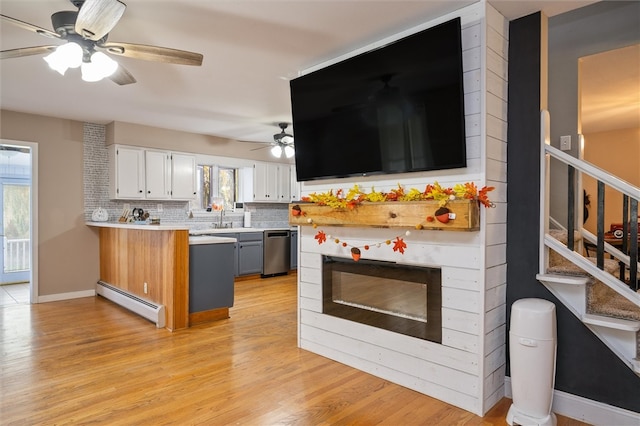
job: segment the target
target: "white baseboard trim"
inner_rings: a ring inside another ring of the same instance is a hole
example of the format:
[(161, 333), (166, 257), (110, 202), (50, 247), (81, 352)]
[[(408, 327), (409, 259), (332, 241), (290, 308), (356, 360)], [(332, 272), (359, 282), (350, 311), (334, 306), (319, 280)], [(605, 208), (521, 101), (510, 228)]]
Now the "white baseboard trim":
[(91, 290), (88, 290), (72, 292), (55, 294), (40, 296), (38, 296), (36, 303), (42, 303), (80, 298), (88, 297), (92, 297), (96, 295), (95, 289)]
[[(571, 418), (594, 425), (638, 426), (640, 423), (640, 413), (634, 412), (564, 392), (558, 390), (554, 390), (552, 406), (552, 411), (556, 414)], [(511, 377), (505, 377), (505, 396), (512, 399)]]

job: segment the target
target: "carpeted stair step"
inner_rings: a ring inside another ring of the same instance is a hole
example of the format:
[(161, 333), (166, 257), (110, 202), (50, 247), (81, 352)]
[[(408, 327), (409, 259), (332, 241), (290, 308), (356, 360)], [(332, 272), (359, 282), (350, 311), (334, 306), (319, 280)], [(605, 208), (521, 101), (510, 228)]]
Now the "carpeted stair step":
[(619, 294), (608, 286), (597, 280), (594, 280), (587, 284), (586, 290), (587, 304), (586, 312), (589, 314), (594, 314), (623, 319), (640, 321), (640, 307)]

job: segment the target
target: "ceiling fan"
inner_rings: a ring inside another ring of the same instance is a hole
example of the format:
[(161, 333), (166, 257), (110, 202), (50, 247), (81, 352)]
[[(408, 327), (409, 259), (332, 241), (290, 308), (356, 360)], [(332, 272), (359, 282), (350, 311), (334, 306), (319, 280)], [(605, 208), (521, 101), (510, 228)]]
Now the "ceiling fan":
[(284, 154), (286, 158), (290, 158), (294, 156), (295, 152), (294, 147), (294, 138), (292, 134), (286, 133), (287, 123), (279, 123), (279, 125), (281, 132), (273, 135), (274, 142), (271, 145), (271, 154), (276, 157), (280, 157)]
[(110, 58), (107, 54), (151, 61), (175, 64), (201, 66), (203, 58), (202, 54), (169, 48), (122, 42), (107, 42), (108, 34), (118, 23), (127, 5), (118, 0), (69, 0), (79, 11), (59, 11), (50, 16), (54, 32), (0, 13), (0, 18), (21, 28), (46, 37), (67, 42), (61, 45), (49, 45), (19, 48), (0, 51), (0, 59), (5, 59), (44, 54), (50, 54), (44, 58), (52, 68), (63, 74), (67, 68), (82, 66), (83, 81), (97, 81), (106, 76), (119, 85), (135, 83), (135, 79), (126, 69)]

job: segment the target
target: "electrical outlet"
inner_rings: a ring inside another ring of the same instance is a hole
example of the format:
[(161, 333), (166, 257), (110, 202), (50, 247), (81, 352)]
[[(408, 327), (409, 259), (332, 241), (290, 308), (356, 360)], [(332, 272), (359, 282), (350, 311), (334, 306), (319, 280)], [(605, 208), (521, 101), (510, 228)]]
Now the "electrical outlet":
[(143, 292), (146, 294), (148, 294), (148, 286), (146, 282), (144, 282), (143, 287)]
[(123, 209), (130, 210), (131, 208), (129, 203), (124, 203), (123, 208)]
[(163, 205), (159, 203), (158, 205), (157, 203), (157, 211), (158, 213), (162, 213), (163, 211)]
[(569, 135), (565, 136), (561, 136), (560, 139), (560, 148), (562, 151), (566, 151), (571, 150), (571, 136)]

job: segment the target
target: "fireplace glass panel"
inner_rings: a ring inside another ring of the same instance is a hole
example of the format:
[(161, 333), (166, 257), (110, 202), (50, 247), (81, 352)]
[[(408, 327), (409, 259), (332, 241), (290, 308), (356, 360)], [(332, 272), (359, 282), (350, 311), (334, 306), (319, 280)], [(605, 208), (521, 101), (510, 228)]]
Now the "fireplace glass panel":
[(404, 317), (423, 322), (427, 321), (427, 284), (412, 283), (397, 279), (390, 279), (374, 276), (369, 276), (344, 272), (333, 271), (332, 282), (333, 287), (332, 291), (334, 303), (357, 307), (396, 316)]
[(441, 269), (396, 264), (396, 263), (371, 260), (361, 260), (357, 262), (344, 258), (325, 256), (323, 266), (323, 313), (414, 337), (441, 343)]

